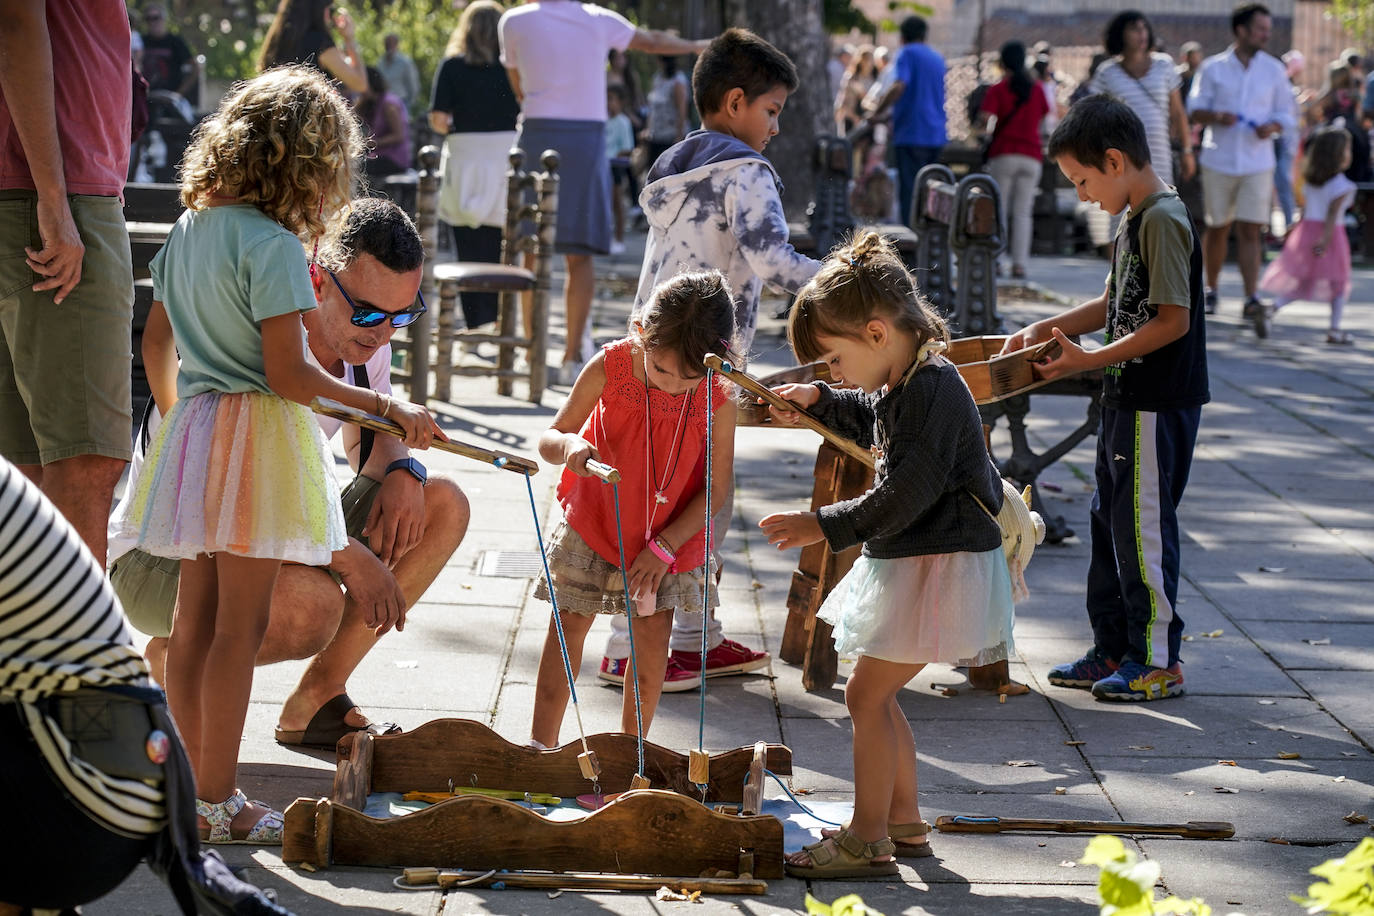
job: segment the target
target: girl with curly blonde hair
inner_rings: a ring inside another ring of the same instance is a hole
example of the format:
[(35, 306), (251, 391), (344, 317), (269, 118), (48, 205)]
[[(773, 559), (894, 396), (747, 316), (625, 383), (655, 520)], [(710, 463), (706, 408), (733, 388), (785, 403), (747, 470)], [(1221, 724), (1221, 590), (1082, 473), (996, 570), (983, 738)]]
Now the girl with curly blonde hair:
[[(348, 199), (362, 145), (359, 126), (344, 100), (316, 71), (283, 67), (236, 86), (198, 131), (183, 161), (182, 192), (187, 208), (151, 265), (155, 301), (145, 331), (144, 352), (151, 389), (164, 420), (149, 450), (124, 526), (150, 554), (181, 559), (181, 576), (166, 665), (167, 696), (194, 767), (203, 838), (212, 843), (280, 844), (283, 817), (263, 803), (249, 802), (237, 787), (236, 767), (256, 656), (266, 627), (274, 582), (282, 561), (322, 566), (347, 545), (337, 482), (325, 440), (307, 405), (318, 395), (391, 418), (403, 426), (408, 446), (428, 447), (434, 423), (425, 409), (342, 383), (306, 359), (301, 313), (317, 306), (302, 242), (316, 238)], [(374, 309), (356, 309), (360, 335), (391, 317)]]

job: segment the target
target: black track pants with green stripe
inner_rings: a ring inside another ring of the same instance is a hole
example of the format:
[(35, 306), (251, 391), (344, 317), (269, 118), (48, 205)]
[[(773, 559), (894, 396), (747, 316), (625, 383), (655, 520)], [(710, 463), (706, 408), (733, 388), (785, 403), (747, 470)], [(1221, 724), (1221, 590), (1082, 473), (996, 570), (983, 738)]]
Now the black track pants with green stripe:
[(1165, 668), (1178, 660), (1184, 623), (1176, 611), (1180, 553), (1177, 511), (1188, 477), (1201, 414), (1201, 407), (1155, 412), (1103, 408), (1096, 466), (1096, 489), (1091, 508), (1091, 561), (1087, 584), (1086, 605), (1098, 651), (1114, 661), (1132, 660), (1145, 665)]

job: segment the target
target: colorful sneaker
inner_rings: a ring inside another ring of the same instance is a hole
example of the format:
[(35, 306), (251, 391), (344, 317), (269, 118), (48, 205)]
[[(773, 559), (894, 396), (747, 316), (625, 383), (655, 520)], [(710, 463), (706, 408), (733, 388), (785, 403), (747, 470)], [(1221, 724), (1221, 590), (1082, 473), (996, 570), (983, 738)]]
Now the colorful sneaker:
[(1182, 672), (1178, 664), (1167, 668), (1151, 667), (1127, 660), (1114, 673), (1092, 685), (1092, 695), (1101, 700), (1132, 701), (1151, 701), (1180, 695), (1184, 692)]
[[(706, 653), (706, 677), (715, 677), (742, 674), (767, 666), (771, 661), (770, 655), (766, 652), (755, 651), (735, 641), (725, 639), (717, 646)], [(696, 652), (679, 652), (675, 651), (671, 653), (670, 666), (675, 663), (696, 675), (700, 673), (700, 654)]]
[(1117, 670), (1117, 663), (1100, 655), (1095, 647), (1088, 650), (1085, 656), (1074, 662), (1057, 666), (1048, 673), (1048, 680), (1052, 685), (1064, 687), (1088, 689)]
[[(667, 693), (694, 690), (699, 684), (699, 671), (687, 669), (678, 663), (674, 657), (670, 656), (665, 673), (663, 692)], [(598, 674), (599, 679), (624, 688), (626, 677), (629, 667), (629, 658), (615, 659), (604, 656)]]

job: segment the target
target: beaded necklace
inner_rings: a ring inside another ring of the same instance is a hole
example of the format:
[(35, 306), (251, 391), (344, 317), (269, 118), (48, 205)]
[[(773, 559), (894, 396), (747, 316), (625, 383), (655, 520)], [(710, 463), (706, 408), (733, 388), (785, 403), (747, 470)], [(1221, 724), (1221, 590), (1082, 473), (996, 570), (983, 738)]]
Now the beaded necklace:
[(670, 459), (661, 482), (658, 478), (650, 424), (650, 398), (648, 381), (647, 358), (646, 353), (644, 357), (645, 391), (644, 411), (645, 421), (646, 449), (645, 515), (646, 519), (645, 541), (651, 541), (653, 536), (653, 524), (659, 506), (668, 504), (668, 499), (664, 494), (664, 490), (673, 478), (681, 452), (681, 439), (685, 430), (685, 420), (695, 389), (686, 395), (671, 443)]

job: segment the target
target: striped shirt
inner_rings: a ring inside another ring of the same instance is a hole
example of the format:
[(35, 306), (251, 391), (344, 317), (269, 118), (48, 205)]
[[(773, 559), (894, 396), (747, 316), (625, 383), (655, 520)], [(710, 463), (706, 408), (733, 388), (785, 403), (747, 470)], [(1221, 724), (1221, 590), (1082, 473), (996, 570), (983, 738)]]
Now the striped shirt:
[(1172, 153), (1170, 143), (1170, 96), (1182, 83), (1170, 56), (1152, 52), (1150, 68), (1143, 77), (1137, 78), (1125, 70), (1118, 59), (1109, 59), (1100, 66), (1089, 85), (1090, 93), (1107, 93), (1120, 99), (1136, 113), (1144, 125), (1152, 165), (1156, 173), (1169, 185), (1173, 180)]
[(98, 822), (117, 833), (136, 836), (160, 832), (165, 818), (162, 787), (135, 780), (112, 778), (77, 757), (57, 723), (31, 704), (53, 695), (92, 687), (149, 685), (147, 665), (132, 644), (123, 612), (102, 569), (75, 531), (46, 498), (9, 462), (0, 458), (0, 700), (15, 701), (58, 784)]

